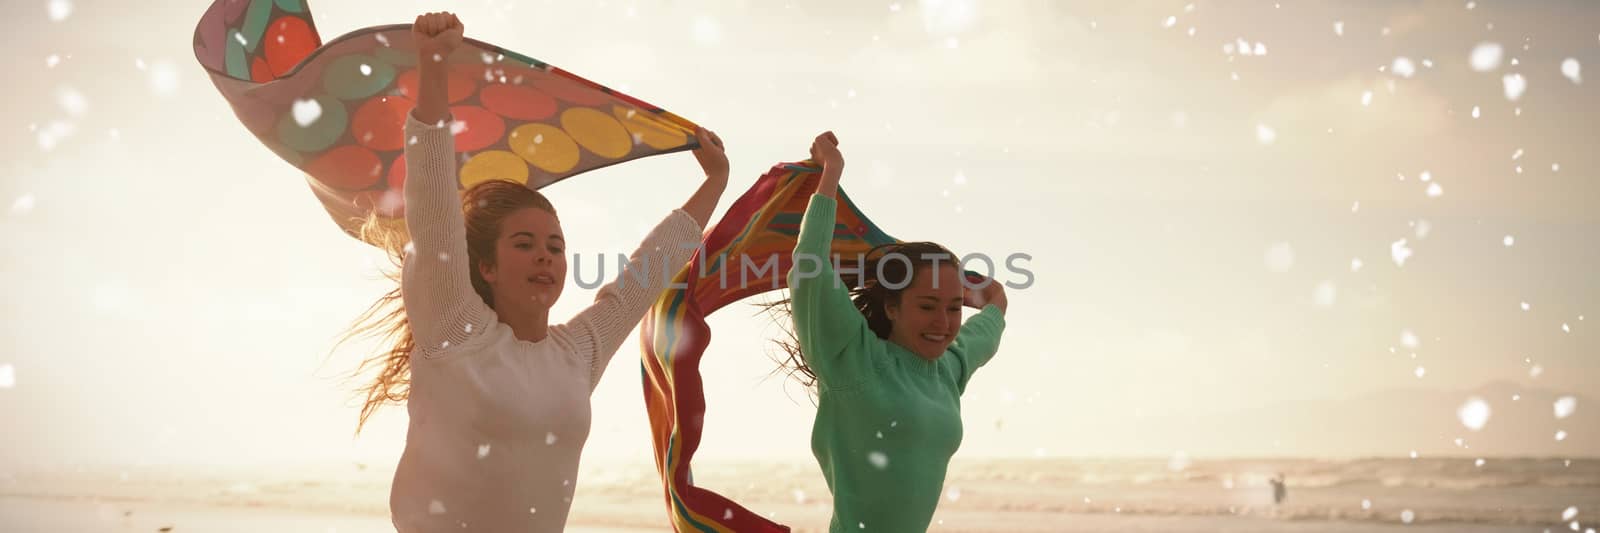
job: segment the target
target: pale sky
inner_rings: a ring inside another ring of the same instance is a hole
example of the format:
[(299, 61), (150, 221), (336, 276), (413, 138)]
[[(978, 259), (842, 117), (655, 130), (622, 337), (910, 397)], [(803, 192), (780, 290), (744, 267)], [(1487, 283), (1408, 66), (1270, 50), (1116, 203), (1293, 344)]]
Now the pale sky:
[[(1491, 381), (1581, 397), (1579, 413), (1600, 409), (1593, 387), (1600, 375), (1600, 159), (1595, 150), (1600, 101), (1600, 6), (1592, 2), (978, 2), (967, 0), (879, 2), (398, 2), (322, 0), (311, 5), (324, 40), (364, 26), (408, 22), (421, 10), (454, 9), (472, 37), (522, 52), (631, 94), (718, 131), (727, 143), (735, 175), (717, 216), (772, 163), (803, 159), (812, 136), (833, 129), (848, 162), (843, 186), (870, 217), (896, 238), (939, 241), (960, 253), (1031, 254), (1035, 285), (1013, 292), (1003, 348), (963, 398), (967, 435), (958, 456), (1352, 454), (1366, 450), (1250, 442), (1197, 445), (1179, 435), (1110, 437), (1147, 419), (1215, 419), (1217, 431), (1263, 430), (1230, 413), (1252, 407), (1328, 400), (1310, 418), (1360, 418), (1337, 405), (1394, 389), (1434, 390), (1451, 403)], [(34, 1), (5, 4), (8, 91), (0, 184), (0, 423), (0, 466), (47, 463), (266, 463), (349, 460), (392, 464), (404, 442), (404, 408), (388, 407), (359, 439), (350, 438), (357, 416), (351, 385), (337, 380), (373, 346), (357, 344), (328, 355), (336, 336), (386, 287), (376, 252), (337, 231), (295, 168), (276, 158), (241, 127), (191, 55), (191, 33), (207, 2)], [(709, 423), (700, 456), (808, 461), (812, 408), (799, 388), (769, 374), (776, 326), (740, 303), (711, 317), (714, 340), (704, 360)], [(575, 253), (624, 253), (699, 184), (692, 157), (677, 153), (604, 169), (547, 188)], [(617, 354), (595, 397), (589, 460), (649, 460), (635, 343)], [(570, 281), (553, 317), (569, 317), (594, 296)], [(1473, 66), (1474, 49), (1487, 41), (1503, 50), (1498, 64)], [(1593, 429), (1570, 438), (1572, 450), (1600, 450)]]

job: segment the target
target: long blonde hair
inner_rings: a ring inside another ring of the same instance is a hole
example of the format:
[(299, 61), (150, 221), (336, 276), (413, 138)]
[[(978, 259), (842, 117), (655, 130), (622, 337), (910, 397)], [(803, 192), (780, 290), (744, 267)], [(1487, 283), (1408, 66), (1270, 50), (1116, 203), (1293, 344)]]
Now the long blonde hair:
[[(359, 238), (384, 250), (391, 261), (392, 269), (383, 273), (395, 286), (369, 306), (354, 322), (334, 347), (356, 338), (378, 338), (388, 349), (370, 355), (350, 374), (354, 377), (372, 374), (371, 380), (358, 391), (364, 398), (356, 430), (357, 435), (374, 412), (384, 404), (402, 404), (410, 397), (410, 358), (416, 345), (402, 296), (401, 284), (406, 245), (411, 241), (403, 223), (381, 217), (374, 213), (364, 220), (358, 231)], [(556, 215), (555, 208), (546, 197), (520, 183), (502, 180), (491, 180), (473, 186), (462, 195), (470, 273), (473, 289), (489, 308), (494, 308), (491, 288), (480, 274), (479, 264), (494, 265), (495, 249), (503, 220), (524, 208), (539, 208)]]

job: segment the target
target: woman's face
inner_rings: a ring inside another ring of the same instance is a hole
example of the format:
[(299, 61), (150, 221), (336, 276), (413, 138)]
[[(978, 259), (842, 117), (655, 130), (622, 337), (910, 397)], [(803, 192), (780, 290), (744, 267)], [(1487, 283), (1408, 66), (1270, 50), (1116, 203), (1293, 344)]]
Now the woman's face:
[(954, 340), (961, 325), (964, 288), (958, 269), (948, 264), (942, 264), (937, 267), (921, 266), (915, 270), (911, 283), (901, 291), (899, 302), (886, 302), (885, 309), (892, 326), (889, 340), (928, 360), (934, 360), (941, 356)]
[(496, 253), (493, 264), (480, 264), (480, 274), (491, 287), (497, 307), (513, 302), (524, 302), (512, 305), (519, 307), (531, 304), (547, 309), (558, 299), (562, 291), (567, 270), (566, 245), (559, 221), (555, 215), (543, 209), (530, 207), (516, 211), (503, 221), (496, 242)]

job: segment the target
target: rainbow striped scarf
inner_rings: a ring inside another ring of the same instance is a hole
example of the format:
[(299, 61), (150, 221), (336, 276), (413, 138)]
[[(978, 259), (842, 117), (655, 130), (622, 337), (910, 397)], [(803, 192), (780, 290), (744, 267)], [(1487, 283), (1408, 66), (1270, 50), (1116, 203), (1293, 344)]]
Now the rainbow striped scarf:
[[(697, 254), (676, 276), (670, 289), (662, 294), (644, 320), (641, 335), (644, 398), (650, 417), (654, 449), (673, 528), (680, 532), (772, 532), (789, 530), (710, 490), (694, 486), (690, 462), (698, 448), (704, 424), (705, 400), (699, 365), (712, 336), (704, 317), (740, 299), (787, 286), (787, 275), (804, 213), (817, 184), (820, 169), (808, 161), (775, 165), (732, 205), (727, 214), (707, 233)], [(878, 245), (896, 242), (865, 217), (841, 190), (832, 252), (840, 254), (842, 268), (860, 268), (854, 258)], [(767, 268), (770, 258), (776, 258), (776, 268)]]

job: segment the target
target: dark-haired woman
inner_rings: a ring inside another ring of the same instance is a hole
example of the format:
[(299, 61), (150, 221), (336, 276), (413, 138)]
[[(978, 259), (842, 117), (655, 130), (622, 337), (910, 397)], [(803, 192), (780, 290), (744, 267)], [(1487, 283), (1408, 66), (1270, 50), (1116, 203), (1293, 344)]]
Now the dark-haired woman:
[[(837, 186), (844, 167), (836, 137), (828, 131), (815, 139), (811, 156), (823, 169), (817, 193), (811, 197), (794, 253), (795, 265), (789, 273), (790, 305), (796, 342), (790, 361), (798, 371), (815, 379), (819, 406), (813, 428), (812, 448), (835, 500), (830, 531), (925, 531), (938, 503), (949, 461), (961, 442), (960, 398), (973, 374), (996, 354), (1005, 325), (1006, 296), (1002, 285), (991, 280), (969, 288), (954, 253), (933, 243), (909, 243), (875, 249), (860, 272), (843, 279), (832, 269), (831, 245), (834, 234)], [(963, 305), (982, 310), (962, 324)]]

